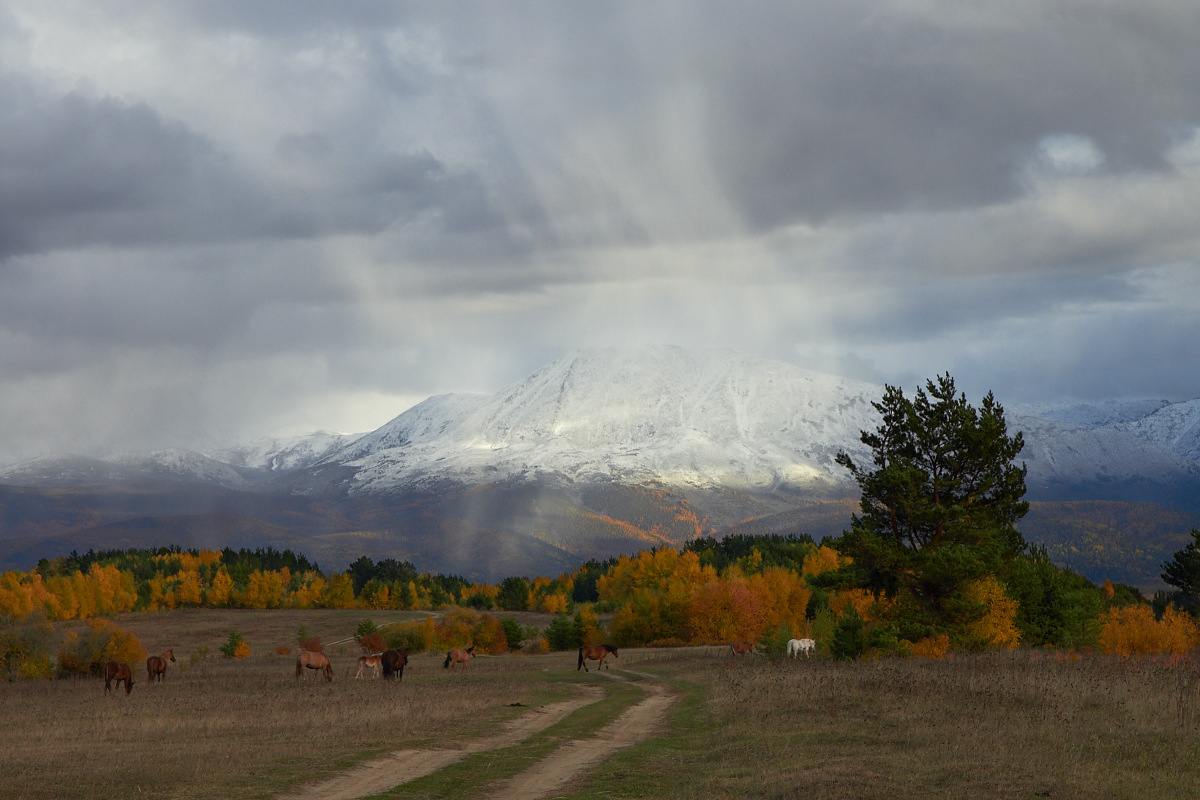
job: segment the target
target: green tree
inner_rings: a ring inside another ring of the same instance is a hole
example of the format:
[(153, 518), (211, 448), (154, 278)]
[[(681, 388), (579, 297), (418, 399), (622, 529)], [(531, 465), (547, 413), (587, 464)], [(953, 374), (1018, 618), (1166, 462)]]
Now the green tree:
[(1175, 552), (1172, 559), (1163, 563), (1161, 577), (1164, 582), (1175, 587), (1176, 591), (1168, 594), (1170, 599), (1177, 607), (1194, 615), (1200, 615), (1200, 530), (1194, 529), (1190, 532), (1194, 540), (1182, 550)]
[(1015, 526), (1029, 509), (1024, 499), (1026, 468), (1012, 463), (1025, 445), (1021, 433), (1009, 437), (1003, 409), (989, 391), (978, 410), (970, 405), (947, 374), (927, 383), (910, 401), (899, 388), (887, 386), (882, 402), (873, 403), (882, 420), (875, 432), (862, 431), (860, 440), (872, 450), (872, 465), (862, 467), (843, 451), (836, 461), (849, 470), (861, 489), (860, 511), (836, 545), (840, 552), (853, 557), (853, 564), (825, 578), (826, 585), (857, 586), (897, 598), (897, 617), (905, 627), (900, 636), (912, 641), (932, 633), (951, 632), (981, 616), (984, 610), (965, 596), (967, 585), (986, 576), (1002, 574), (1007, 566), (1024, 553), (1027, 545)]
[(527, 609), (530, 590), (530, 583), (526, 578), (517, 576), (504, 578), (499, 585), (496, 602), (500, 609), (508, 611), (523, 611)]
[(550, 650), (555, 651), (571, 650), (580, 647), (582, 643), (582, 638), (578, 623), (566, 614), (556, 614), (545, 630), (545, 634)]

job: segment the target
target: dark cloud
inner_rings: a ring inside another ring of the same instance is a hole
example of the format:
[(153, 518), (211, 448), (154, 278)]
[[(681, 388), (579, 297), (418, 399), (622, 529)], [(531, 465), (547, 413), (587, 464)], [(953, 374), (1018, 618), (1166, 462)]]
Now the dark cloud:
[(177, 443), (176, 437), (379, 424), (430, 392), (495, 389), (574, 346), (656, 341), (741, 348), (896, 384), (952, 369), (967, 386), (1025, 395), (1200, 395), (1194, 355), (1200, 237), (1200, 7), (1173, 2), (1015, 0), (998, 5), (891, 2), (774, 2), (710, 7), (686, 4), (207, 2), (145, 3), (11, 0), (0, 3), (0, 372), (0, 462), (46, 450)]

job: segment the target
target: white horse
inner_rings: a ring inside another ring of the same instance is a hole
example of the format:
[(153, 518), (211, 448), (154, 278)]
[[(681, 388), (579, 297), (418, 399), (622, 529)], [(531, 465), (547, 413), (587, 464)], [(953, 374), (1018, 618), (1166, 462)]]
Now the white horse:
[(788, 641), (786, 649), (788, 657), (796, 658), (802, 651), (806, 658), (816, 651), (816, 641), (808, 637), (803, 639), (793, 639)]

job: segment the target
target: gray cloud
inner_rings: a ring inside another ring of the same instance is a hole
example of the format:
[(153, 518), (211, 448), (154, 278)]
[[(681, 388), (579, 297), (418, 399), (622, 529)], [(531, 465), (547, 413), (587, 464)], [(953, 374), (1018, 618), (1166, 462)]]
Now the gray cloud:
[(0, 3), (0, 417), (0, 462), (56, 450), (94, 451), (324, 427), (371, 428), (435, 391), (492, 391), (574, 346), (654, 341), (745, 349), (859, 377), (904, 384), (950, 369), (965, 386), (1016, 396), (1200, 395), (1196, 355), (1200, 211), (1200, 10), (1179, 2), (773, 3), (709, 8), (673, 3), (566, 4), (243, 2), (144, 3), (10, 0)]

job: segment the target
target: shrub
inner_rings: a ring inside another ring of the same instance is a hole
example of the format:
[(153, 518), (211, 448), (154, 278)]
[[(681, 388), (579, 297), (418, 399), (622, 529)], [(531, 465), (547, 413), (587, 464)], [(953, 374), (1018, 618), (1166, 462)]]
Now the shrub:
[(849, 605), (838, 624), (833, 636), (831, 651), (836, 658), (843, 659), (856, 659), (867, 650), (867, 638), (866, 623), (859, 614), (854, 605)]
[(378, 653), (388, 649), (381, 633), (374, 632), (361, 636), (358, 640), (359, 645), (363, 652), (368, 653)]
[[(227, 642), (219, 648), (225, 658), (244, 657), (249, 656), (249, 645), (243, 639), (240, 633), (236, 631), (232, 631)], [(242, 646), (245, 645), (245, 655), (241, 655)]]
[(582, 637), (577, 624), (564, 613), (555, 615), (545, 630), (545, 635), (550, 651), (563, 651), (577, 649), (582, 645)]
[(411, 653), (425, 652), (433, 648), (436, 636), (436, 629), (432, 617), (426, 617), (423, 621), (406, 623), (391, 629), (384, 637), (387, 648), (402, 648)]
[(0, 628), (0, 676), (9, 680), (37, 677), (51, 677), (51, 661), (50, 657), (52, 629), (48, 622), (42, 622)]
[(136, 637), (107, 620), (93, 619), (88, 621), (88, 629), (81, 634), (69, 630), (58, 652), (59, 674), (64, 675), (101, 675), (106, 661), (120, 661), (134, 666), (146, 659), (146, 652)]
[(515, 619), (507, 617), (500, 620), (509, 651), (514, 652), (521, 649), (524, 638), (524, 634), (521, 626)]
[(790, 629), (785, 624), (781, 624), (772, 629), (764, 631), (757, 641), (759, 649), (771, 660), (776, 661), (781, 659), (786, 653), (787, 642), (792, 638)]
[(312, 652), (324, 653), (324, 646), (319, 637), (311, 637), (311, 636), (301, 640), (299, 644), (302, 649)]

